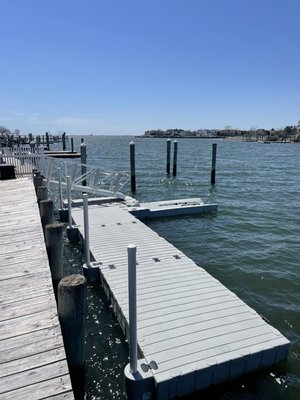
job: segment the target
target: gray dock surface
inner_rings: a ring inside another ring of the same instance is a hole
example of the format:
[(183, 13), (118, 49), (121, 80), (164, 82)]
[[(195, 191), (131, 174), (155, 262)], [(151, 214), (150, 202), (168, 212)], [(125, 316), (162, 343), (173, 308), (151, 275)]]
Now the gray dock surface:
[[(90, 250), (101, 270), (102, 283), (124, 332), (128, 338), (128, 313), (127, 245), (134, 243), (137, 247), (137, 291), (138, 343), (141, 355), (147, 365), (154, 360), (159, 368), (149, 371), (153, 374), (158, 400), (172, 399), (227, 380), (286, 359), (290, 342), (274, 328), (267, 323), (253, 310), (223, 285), (181, 252), (129, 213), (124, 206), (116, 203), (108, 205), (90, 205), (89, 210), (90, 232)], [(83, 236), (83, 213), (81, 208), (74, 208), (73, 217)]]
[(48, 399), (74, 399), (68, 369), (58, 317), (48, 261), (33, 182), (26, 178), (14, 180), (0, 181), (0, 356), (0, 399), (29, 400)]

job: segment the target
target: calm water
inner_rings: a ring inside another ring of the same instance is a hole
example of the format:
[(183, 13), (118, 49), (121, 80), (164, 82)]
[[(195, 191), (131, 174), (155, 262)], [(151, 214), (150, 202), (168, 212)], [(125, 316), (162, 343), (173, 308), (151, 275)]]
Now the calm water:
[[(219, 209), (215, 215), (150, 221), (149, 226), (195, 261), (234, 292), (284, 334), (292, 343), (288, 362), (284, 365), (243, 378), (207, 391), (188, 399), (280, 399), (291, 400), (300, 398), (300, 267), (299, 262), (300, 240), (300, 144), (264, 144), (224, 140), (217, 140), (217, 165), (216, 186), (210, 187), (211, 149), (213, 141), (209, 139), (178, 139), (178, 178), (167, 178), (165, 174), (166, 140), (123, 137), (86, 136), (88, 162), (109, 170), (129, 170), (129, 141), (134, 140), (136, 144), (137, 197), (140, 201), (200, 197), (207, 202), (217, 202)], [(87, 348), (87, 380), (86, 399), (124, 399), (123, 370), (128, 361), (128, 346), (100, 287), (90, 287)], [(69, 246), (68, 250), (69, 266), (76, 269), (80, 255)], [(79, 138), (74, 138), (75, 146), (79, 144)]]

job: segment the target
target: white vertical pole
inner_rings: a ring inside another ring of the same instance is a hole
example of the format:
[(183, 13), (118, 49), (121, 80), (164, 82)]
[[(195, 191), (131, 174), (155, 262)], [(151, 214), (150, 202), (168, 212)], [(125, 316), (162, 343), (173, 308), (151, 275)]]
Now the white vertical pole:
[(136, 278), (136, 247), (133, 243), (127, 247), (128, 255), (128, 277), (129, 311), (129, 348), (130, 368), (130, 372), (133, 374), (137, 372), (137, 313)]
[(47, 175), (47, 186), (49, 189), (51, 179), (52, 171), (52, 160), (53, 159), (49, 158), (48, 166)]
[(71, 183), (70, 176), (68, 176), (66, 177), (67, 181), (67, 189), (68, 207), (68, 224), (70, 228), (72, 227), (72, 223), (71, 206)]
[(89, 239), (89, 225), (88, 206), (88, 197), (87, 193), (83, 193), (82, 198), (83, 196), (83, 202), (84, 222), (84, 235), (85, 251), (86, 267), (89, 268), (91, 267), (90, 262), (90, 258)]
[(62, 192), (61, 177), (61, 169), (59, 166), (58, 170), (59, 186), (59, 195), (60, 209), (63, 209), (63, 201)]

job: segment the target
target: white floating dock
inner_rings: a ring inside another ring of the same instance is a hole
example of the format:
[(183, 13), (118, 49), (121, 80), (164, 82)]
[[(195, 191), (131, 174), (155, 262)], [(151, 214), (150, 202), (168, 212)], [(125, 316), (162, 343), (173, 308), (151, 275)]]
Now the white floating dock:
[[(90, 205), (89, 210), (90, 232), (90, 249), (101, 271), (101, 276), (105, 291), (110, 299), (122, 329), (128, 338), (128, 289), (127, 266), (127, 246), (133, 242), (137, 247), (137, 294), (138, 340), (141, 359), (138, 363), (138, 376), (131, 377), (127, 367), (127, 374), (132, 381), (139, 384), (145, 380), (145, 392), (155, 391), (158, 400), (166, 400), (182, 396), (286, 359), (288, 355), (289, 341), (265, 321), (234, 294), (190, 259), (128, 212), (124, 205), (114, 203), (99, 205)], [(76, 208), (71, 212), (83, 236), (83, 213), (81, 208)]]
[(213, 212), (217, 211), (217, 204), (206, 204), (199, 198), (192, 198), (190, 199), (171, 200), (165, 201), (160, 201), (144, 203), (137, 203), (130, 205), (130, 203), (127, 203), (128, 212), (129, 211), (139, 219), (147, 219), (154, 218), (169, 217), (189, 215), (202, 213)]

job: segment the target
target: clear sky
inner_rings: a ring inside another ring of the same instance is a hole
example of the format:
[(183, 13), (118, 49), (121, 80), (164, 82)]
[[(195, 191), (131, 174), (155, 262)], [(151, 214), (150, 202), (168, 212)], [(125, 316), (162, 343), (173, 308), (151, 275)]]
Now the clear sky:
[(228, 125), (241, 129), (260, 128), (273, 129), (296, 124), (300, 118), (300, 0), (0, 0), (0, 50), (0, 124), (12, 130), (18, 128), (23, 133), (37, 133), (65, 131), (70, 134), (140, 134), (149, 129), (180, 128), (184, 129), (217, 128), (221, 129)]

